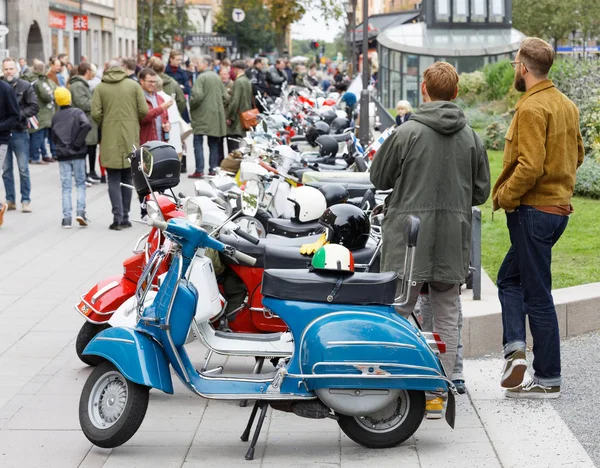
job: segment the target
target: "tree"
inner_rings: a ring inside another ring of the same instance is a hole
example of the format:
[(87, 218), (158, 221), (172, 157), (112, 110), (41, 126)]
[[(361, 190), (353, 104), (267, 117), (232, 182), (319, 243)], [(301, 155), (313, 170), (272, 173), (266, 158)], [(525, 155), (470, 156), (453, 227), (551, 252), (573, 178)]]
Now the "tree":
[(513, 19), (514, 27), (529, 36), (534, 36), (547, 39), (552, 40), (556, 49), (559, 41), (567, 37), (572, 30), (576, 29), (577, 25), (577, 18), (572, 4), (561, 0), (514, 0), (513, 5)]
[[(220, 33), (237, 37), (238, 41), (238, 46), (242, 54), (252, 55), (257, 52), (271, 50), (274, 44), (274, 35), (269, 12), (264, 6), (262, 0), (223, 0), (222, 8), (216, 17), (216, 23), (215, 30)], [(243, 22), (239, 23), (234, 22), (232, 18), (232, 10), (235, 8), (241, 8), (245, 13), (245, 18)]]
[(280, 53), (286, 48), (285, 43), (285, 38), (290, 26), (295, 22), (300, 20), (307, 12), (313, 12), (326, 20), (338, 19), (343, 13), (343, 3), (338, 0), (266, 0), (270, 10), (272, 24), (274, 25), (275, 39), (275, 45)]
[(600, 2), (597, 0), (575, 0), (574, 11), (578, 26), (582, 33), (584, 46), (588, 39), (596, 37), (600, 35)]
[[(175, 42), (175, 38), (180, 36), (181, 22), (175, 2), (171, 0), (138, 0), (138, 43), (141, 50), (151, 49), (159, 52), (166, 48), (172, 48)], [(183, 10), (183, 37), (188, 32), (193, 30), (193, 26), (190, 22), (187, 13), (187, 5)], [(149, 40), (150, 22), (150, 2), (152, 2), (153, 36), (153, 41)]]

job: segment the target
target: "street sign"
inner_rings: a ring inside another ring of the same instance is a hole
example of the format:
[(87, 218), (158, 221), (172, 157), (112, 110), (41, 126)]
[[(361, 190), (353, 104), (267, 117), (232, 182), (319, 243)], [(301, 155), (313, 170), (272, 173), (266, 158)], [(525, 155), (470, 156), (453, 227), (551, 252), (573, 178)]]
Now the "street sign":
[(243, 22), (245, 18), (245, 13), (242, 9), (238, 8), (234, 8), (232, 11), (232, 18), (234, 22), (239, 23)]
[(87, 31), (88, 29), (88, 17), (87, 15), (83, 15), (81, 16), (74, 16), (73, 19), (73, 30), (76, 31)]
[(0, 25), (0, 37), (2, 37), (6, 36), (9, 32), (9, 28), (5, 25)]
[(229, 36), (206, 34), (196, 34), (192, 35), (187, 35), (185, 38), (185, 47), (197, 47), (201, 46), (212, 47), (216, 46), (225, 47), (230, 47), (233, 45), (234, 41), (233, 37)]

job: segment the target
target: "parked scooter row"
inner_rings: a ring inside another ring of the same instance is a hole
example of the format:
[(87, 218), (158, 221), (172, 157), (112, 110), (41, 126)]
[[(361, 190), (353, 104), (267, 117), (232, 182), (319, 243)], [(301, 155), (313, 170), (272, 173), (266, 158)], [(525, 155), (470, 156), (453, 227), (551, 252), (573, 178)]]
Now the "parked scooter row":
[[(210, 248), (235, 261), (256, 265), (254, 258), (215, 238), (189, 219), (175, 217), (167, 221), (150, 218), (149, 224), (165, 237), (162, 247), (151, 256), (139, 279), (136, 289), (136, 323), (134, 327), (112, 327), (99, 333), (85, 349), (84, 355), (98, 357), (103, 361), (90, 375), (83, 389), (79, 410), (81, 427), (86, 437), (97, 446), (109, 448), (123, 444), (133, 436), (142, 423), (148, 404), (150, 387), (173, 394), (170, 367), (191, 391), (202, 397), (214, 399), (244, 399), (257, 401), (241, 440), (248, 441), (255, 417), (259, 417), (246, 458), (252, 459), (268, 407), (309, 418), (333, 418), (351, 439), (366, 447), (390, 447), (402, 443), (418, 429), (424, 414), (425, 391), (448, 392), (447, 422), (454, 424), (454, 387), (446, 376), (436, 353), (443, 351), (443, 343), (436, 347), (435, 336), (424, 334), (395, 312), (394, 307), (405, 303), (410, 293), (412, 264), (418, 232), (418, 219), (408, 216), (405, 235), (408, 253), (402, 278), (401, 297), (395, 298), (399, 277), (394, 273), (354, 273), (354, 261), (349, 250), (337, 245), (327, 245), (316, 252), (309, 269), (268, 269), (264, 271), (262, 289), (264, 311), (285, 321), (293, 348), (291, 357), (280, 358), (274, 371), (248, 375), (225, 374), (221, 371), (198, 371), (187, 353), (185, 342), (198, 320), (198, 303), (201, 295), (190, 279), (194, 265)], [(151, 152), (141, 150), (137, 159), (148, 187), (155, 166)], [(153, 301), (146, 300), (161, 276), (160, 286)], [(208, 307), (204, 309), (204, 322), (210, 321), (212, 312)], [(165, 262), (169, 264), (167, 274), (159, 275)]]

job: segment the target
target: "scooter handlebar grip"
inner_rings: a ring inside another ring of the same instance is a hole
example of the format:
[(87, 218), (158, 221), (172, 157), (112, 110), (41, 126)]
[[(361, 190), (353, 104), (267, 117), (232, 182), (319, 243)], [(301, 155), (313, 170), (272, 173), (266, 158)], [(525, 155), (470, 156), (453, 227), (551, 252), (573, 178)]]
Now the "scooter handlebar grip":
[(242, 252), (238, 251), (236, 251), (234, 255), (235, 258), (240, 261), (250, 266), (254, 266), (256, 262), (256, 259)]
[(239, 227), (235, 230), (235, 232), (238, 236), (255, 245), (258, 245), (260, 241), (259, 240), (259, 239), (248, 233), (244, 231)]
[(148, 225), (156, 228), (162, 231), (166, 230), (168, 225), (167, 222), (150, 218), (148, 218), (147, 223)]

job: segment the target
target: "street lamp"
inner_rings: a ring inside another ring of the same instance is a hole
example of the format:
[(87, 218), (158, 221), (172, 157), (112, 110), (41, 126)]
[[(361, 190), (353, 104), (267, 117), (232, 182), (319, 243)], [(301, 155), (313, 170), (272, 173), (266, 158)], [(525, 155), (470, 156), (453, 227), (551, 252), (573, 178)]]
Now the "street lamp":
[(181, 48), (181, 52), (183, 55), (184, 47), (184, 14), (185, 0), (175, 0), (178, 11), (180, 22), (180, 26)]
[(363, 0), (363, 37), (362, 52), (363, 56), (362, 73), (363, 88), (361, 92), (360, 103), (360, 119), (359, 138), (364, 148), (369, 145), (369, 92), (368, 88), (370, 79), (370, 71), (368, 63), (368, 44), (369, 36), (368, 32), (369, 12), (368, 13), (369, 0)]

